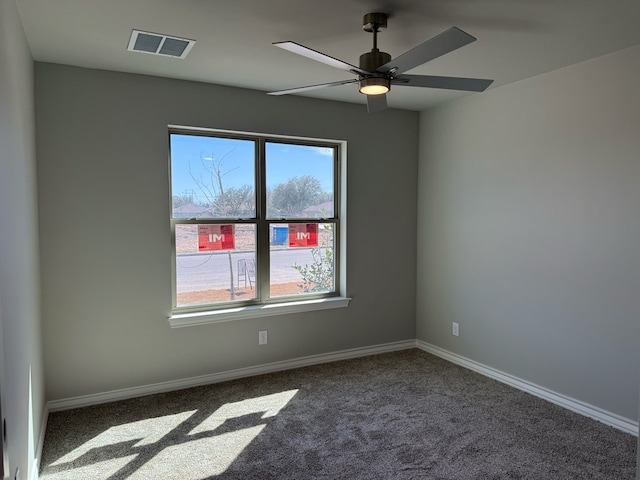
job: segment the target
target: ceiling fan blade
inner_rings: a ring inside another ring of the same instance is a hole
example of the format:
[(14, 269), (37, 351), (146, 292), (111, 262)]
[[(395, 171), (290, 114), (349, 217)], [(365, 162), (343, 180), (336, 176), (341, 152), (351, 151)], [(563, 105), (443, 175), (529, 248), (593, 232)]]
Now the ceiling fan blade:
[(354, 73), (370, 75), (371, 73), (335, 58), (314, 50), (292, 41), (285, 41), (283, 42), (276, 42), (272, 44), (278, 47), (308, 58), (328, 65), (336, 68)]
[(394, 74), (399, 74), (473, 42), (477, 39), (456, 27), (451, 28), (428, 40), (381, 66), (376, 70), (379, 72), (386, 72), (394, 69)]
[(367, 105), (368, 113), (373, 113), (382, 111), (387, 109), (387, 103), (386, 94), (381, 94), (379, 95), (367, 95)]
[(403, 75), (393, 79), (391, 82), (406, 86), (423, 87), (466, 91), (479, 92), (484, 92), (493, 82), (493, 80), (472, 78), (452, 77), (434, 76), (412, 75)]
[(350, 79), (346, 80), (328, 83), (320, 84), (313, 85), (282, 90), (272, 92), (268, 92), (269, 95), (282, 95), (314, 90), (320, 89), (328, 87), (337, 86), (347, 84), (356, 83), (360, 81), (357, 79)]

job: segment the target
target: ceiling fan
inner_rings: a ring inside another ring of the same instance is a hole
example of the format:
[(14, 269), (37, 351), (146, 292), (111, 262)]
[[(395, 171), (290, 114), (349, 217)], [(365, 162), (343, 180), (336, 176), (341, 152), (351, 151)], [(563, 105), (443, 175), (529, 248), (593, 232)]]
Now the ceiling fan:
[(373, 34), (373, 47), (371, 51), (361, 55), (358, 67), (291, 41), (277, 42), (272, 44), (278, 47), (342, 70), (355, 74), (358, 78), (340, 81), (269, 92), (270, 95), (283, 95), (354, 83), (359, 83), (359, 91), (366, 96), (369, 113), (385, 110), (387, 106), (386, 94), (390, 89), (392, 84), (396, 85), (445, 89), (479, 92), (486, 90), (493, 80), (469, 78), (416, 75), (406, 75), (404, 72), (475, 41), (477, 39), (456, 27), (452, 27), (447, 30), (393, 59), (388, 53), (380, 51), (377, 47), (377, 33), (387, 27), (388, 14), (377, 12), (365, 14), (362, 29)]

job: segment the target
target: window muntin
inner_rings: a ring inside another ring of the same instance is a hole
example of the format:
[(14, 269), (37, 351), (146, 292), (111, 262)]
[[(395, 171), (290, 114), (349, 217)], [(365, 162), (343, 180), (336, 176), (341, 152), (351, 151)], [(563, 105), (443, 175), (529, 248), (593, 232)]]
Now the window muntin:
[[(339, 143), (240, 135), (209, 131), (172, 128), (170, 132), (170, 160), (172, 207), (171, 221), (173, 240), (173, 307), (175, 312), (211, 310), (232, 306), (276, 303), (338, 295), (339, 220), (337, 215), (339, 175)], [(233, 242), (226, 237), (231, 234)]]

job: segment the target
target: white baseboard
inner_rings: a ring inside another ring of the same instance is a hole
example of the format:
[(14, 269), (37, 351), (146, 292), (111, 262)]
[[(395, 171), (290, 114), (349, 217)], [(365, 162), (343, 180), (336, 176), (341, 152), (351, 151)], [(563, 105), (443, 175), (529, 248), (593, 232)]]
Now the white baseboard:
[(416, 344), (415, 340), (402, 341), (367, 347), (358, 348), (282, 361), (207, 375), (178, 380), (163, 382), (144, 386), (128, 388), (52, 401), (47, 404), (49, 412), (53, 412), (149, 395), (216, 383), (263, 374), (270, 373), (337, 361), (414, 348)]
[(526, 392), (572, 411), (601, 422), (630, 434), (638, 436), (639, 432), (638, 422), (620, 416), (586, 403), (549, 390), (543, 387), (531, 383), (464, 357), (417, 339), (415, 344), (419, 349), (476, 372), (522, 391)]

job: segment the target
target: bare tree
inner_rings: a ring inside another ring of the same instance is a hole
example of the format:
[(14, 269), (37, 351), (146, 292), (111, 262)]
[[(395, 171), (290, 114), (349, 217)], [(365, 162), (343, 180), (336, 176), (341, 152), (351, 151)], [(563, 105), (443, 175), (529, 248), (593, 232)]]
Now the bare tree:
[[(235, 147), (218, 159), (212, 153), (211, 157), (201, 157), (201, 174), (195, 175), (189, 162), (189, 174), (206, 200), (207, 205), (210, 206), (213, 217), (230, 218), (237, 218), (247, 213), (247, 209), (256, 208), (250, 205), (254, 196), (253, 189), (249, 184), (239, 188), (226, 188), (223, 180), (226, 175), (240, 167), (232, 168), (223, 172), (223, 161), (236, 150)], [(228, 255), (230, 282), (230, 299), (235, 301), (234, 272), (231, 251), (227, 250)]]

